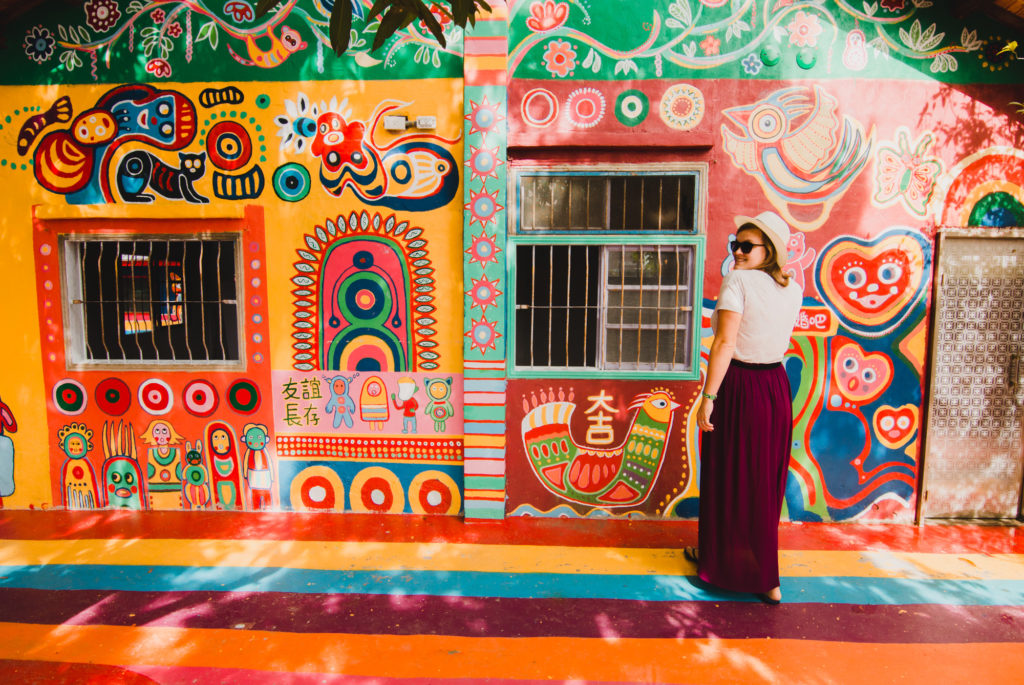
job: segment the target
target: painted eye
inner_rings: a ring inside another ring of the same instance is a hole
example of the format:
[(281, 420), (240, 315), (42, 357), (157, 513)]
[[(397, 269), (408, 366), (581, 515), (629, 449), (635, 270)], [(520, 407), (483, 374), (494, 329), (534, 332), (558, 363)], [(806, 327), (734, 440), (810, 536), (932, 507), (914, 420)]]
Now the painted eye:
[(319, 127), (319, 131), (321, 135), (325, 134), (330, 130), (328, 125), (326, 122), (322, 123), (321, 123)]
[(874, 370), (869, 368), (865, 368), (862, 372), (862, 377), (865, 382), (870, 384), (877, 380), (877, 375)]
[(364, 161), (364, 156), (358, 152), (354, 152), (351, 156), (352, 161), (356, 164), (360, 164)]
[(157, 107), (157, 113), (161, 116), (168, 116), (171, 112), (171, 108), (170, 104), (166, 103), (160, 103)]
[(880, 419), (879, 426), (885, 431), (890, 431), (896, 424), (895, 420), (891, 416), (887, 416)]
[(767, 105), (755, 109), (750, 116), (750, 133), (757, 140), (761, 142), (773, 142), (779, 139), (785, 132), (786, 117), (778, 107)]
[(327, 163), (332, 166), (337, 166), (340, 162), (340, 156), (337, 152), (332, 150), (328, 154), (326, 158)]
[(860, 267), (853, 267), (846, 272), (843, 276), (843, 283), (849, 288), (854, 289), (858, 289), (864, 286), (867, 280), (866, 271)]
[(879, 281), (884, 284), (892, 284), (899, 280), (903, 273), (902, 268), (897, 264), (885, 264), (879, 268), (878, 275)]
[(331, 121), (331, 127), (335, 130), (341, 130), (342, 126), (340, 120), (335, 119)]
[(852, 373), (856, 372), (859, 366), (856, 360), (851, 357), (849, 357), (842, 361), (842, 369), (848, 373)]
[(121, 474), (115, 472), (111, 474), (111, 481), (115, 484), (117, 484), (121, 482)]
[(313, 120), (307, 117), (303, 117), (296, 120), (293, 125), (296, 132), (305, 137), (311, 137), (316, 134), (317, 129), (316, 124)]
[(134, 477), (132, 473), (126, 473), (124, 477), (126, 485), (132, 485), (134, 482)]
[(911, 425), (911, 418), (904, 416), (900, 416), (896, 422), (897, 427), (903, 430), (907, 430)]
[(162, 135), (168, 137), (172, 136), (173, 132), (173, 126), (169, 123), (165, 123), (160, 127), (160, 131)]
[(667, 408), (668, 404), (667, 400), (663, 399), (659, 399), (652, 401), (651, 405), (656, 408), (660, 409)]

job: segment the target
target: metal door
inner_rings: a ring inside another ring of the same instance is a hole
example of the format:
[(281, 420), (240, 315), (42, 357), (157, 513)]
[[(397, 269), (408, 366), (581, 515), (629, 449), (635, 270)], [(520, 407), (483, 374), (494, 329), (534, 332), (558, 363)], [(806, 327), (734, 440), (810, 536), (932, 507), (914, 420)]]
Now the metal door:
[(1006, 518), (1020, 515), (1024, 459), (1022, 435), (1024, 365), (1022, 361), (1024, 309), (1024, 229), (948, 229), (940, 232), (930, 388), (923, 481), (923, 516), (931, 518)]

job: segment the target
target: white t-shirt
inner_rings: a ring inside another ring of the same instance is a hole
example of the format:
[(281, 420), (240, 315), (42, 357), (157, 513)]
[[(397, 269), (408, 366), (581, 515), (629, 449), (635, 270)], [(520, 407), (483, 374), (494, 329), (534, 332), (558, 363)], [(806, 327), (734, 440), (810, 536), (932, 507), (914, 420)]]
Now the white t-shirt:
[(750, 363), (764, 364), (782, 361), (787, 348), (802, 304), (802, 290), (793, 278), (787, 287), (779, 286), (770, 275), (763, 271), (752, 270), (733, 270), (724, 278), (715, 311), (712, 317), (712, 327), (717, 333), (718, 311), (736, 311), (742, 315), (733, 358)]

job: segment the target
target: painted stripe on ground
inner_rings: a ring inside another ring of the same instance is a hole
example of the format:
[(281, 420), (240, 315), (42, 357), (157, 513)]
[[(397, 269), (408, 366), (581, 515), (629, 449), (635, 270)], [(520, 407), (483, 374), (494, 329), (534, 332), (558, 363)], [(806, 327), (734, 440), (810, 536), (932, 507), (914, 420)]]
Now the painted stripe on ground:
[[(750, 594), (722, 592), (699, 584), (692, 578), (676, 576), (601, 575), (534, 573), (525, 574), (405, 570), (379, 571), (333, 571), (281, 568), (259, 568), (170, 566), (51, 565), (47, 566), (0, 566), (0, 587), (48, 589), (154, 591), (216, 591), (410, 595), (429, 595), (453, 597), (484, 597), (624, 599), (646, 601), (758, 601)], [(978, 605), (983, 606), (1024, 605), (1024, 580), (946, 580), (837, 577), (811, 578), (783, 578), (782, 583), (787, 602), (893, 605), (914, 604)]]
[[(8, 543), (0, 549), (0, 566), (31, 566), (51, 564), (103, 564), (115, 559), (119, 565), (133, 565), (286, 567), (300, 569), (351, 570), (397, 570), (402, 569), (523, 573), (566, 573), (630, 575), (680, 575), (694, 572), (694, 566), (683, 559), (682, 549), (609, 548), (594, 547), (573, 548), (532, 545), (484, 545), (441, 543), (327, 542), (258, 540), (96, 540), (27, 540)], [(780, 555), (781, 575), (789, 577), (849, 576), (887, 578), (979, 579), (1024, 579), (1024, 555), (942, 554), (871, 551), (783, 550)]]
[(882, 644), (832, 643), (812, 640), (638, 639), (607, 637), (596, 639), (566, 638), (471, 638), (452, 636), (401, 636), (326, 634), (108, 626), (51, 626), (0, 623), (0, 658), (124, 665), (143, 664), (181, 668), (209, 666), (277, 672), (326, 673), (416, 678), (429, 672), (439, 683), (464, 678), (552, 679), (575, 682), (608, 681), (673, 683), (842, 682), (846, 685), (877, 685), (880, 681), (927, 684), (959, 682), (1006, 683), (1018, 681), (1024, 646), (1015, 643), (927, 644)]
[(863, 642), (1021, 642), (1024, 607), (921, 605), (870, 606), (833, 604), (788, 604), (772, 607), (746, 602), (643, 602), (601, 599), (476, 598), (460, 602), (450, 597), (373, 595), (340, 595), (251, 592), (187, 592), (59, 591), (9, 588), (0, 591), (0, 621), (40, 624), (143, 626), (317, 633), (334, 632), (361, 634), (433, 634), (477, 637), (483, 625), (491, 637), (538, 637), (699, 638), (747, 639), (760, 638)]

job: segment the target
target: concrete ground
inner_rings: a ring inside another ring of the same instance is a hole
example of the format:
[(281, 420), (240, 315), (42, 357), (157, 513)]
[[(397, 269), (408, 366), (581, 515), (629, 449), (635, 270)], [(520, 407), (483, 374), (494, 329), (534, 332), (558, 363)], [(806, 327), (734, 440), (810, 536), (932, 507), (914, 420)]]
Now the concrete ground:
[(1024, 683), (1024, 528), (968, 525), (927, 526), (784, 524), (781, 531), (783, 604), (774, 607), (694, 583), (695, 568), (682, 557), (681, 546), (696, 543), (696, 523), (517, 519), (473, 524), (453, 518), (178, 512), (1, 512), (0, 527), (0, 683), (306, 683), (377, 685), (456, 683), (928, 683)]

